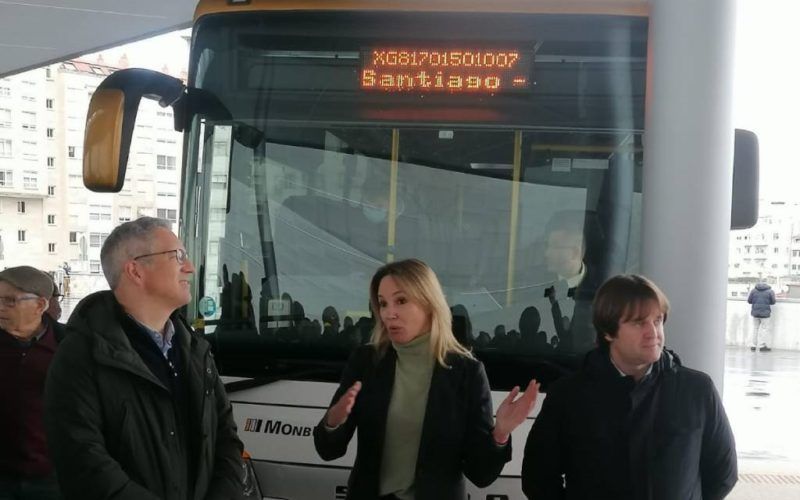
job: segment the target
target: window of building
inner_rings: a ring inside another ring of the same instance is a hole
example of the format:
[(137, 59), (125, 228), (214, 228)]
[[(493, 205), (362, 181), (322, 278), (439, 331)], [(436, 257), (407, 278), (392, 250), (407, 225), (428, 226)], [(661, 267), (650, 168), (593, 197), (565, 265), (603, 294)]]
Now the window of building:
[(7, 98), (11, 96), (10, 87), (4, 86), (0, 86), (0, 98)]
[(12, 114), (10, 109), (0, 108), (0, 128), (10, 128), (12, 124)]
[(20, 117), (20, 122), (23, 129), (28, 130), (35, 131), (37, 127), (36, 114), (35, 112), (27, 111), (22, 111)]
[(54, 243), (48, 243), (48, 252), (52, 254), (56, 252), (56, 244)]
[(48, 98), (47, 100), (46, 98), (46, 108), (49, 109), (53, 109), (54, 107), (54, 101), (52, 98)]
[(38, 174), (35, 172), (26, 171), (23, 175), (23, 185), (24, 189), (33, 190), (38, 189)]
[(127, 222), (131, 220), (132, 212), (132, 207), (128, 206), (118, 206), (118, 219), (120, 223)]
[(24, 101), (29, 102), (36, 102), (36, 100), (37, 100), (35, 96), (25, 95), (24, 95), (20, 98)]
[(54, 136), (54, 128), (47, 128), (46, 133), (47, 138), (53, 138)]
[(775, 247), (773, 250), (774, 255), (775, 254), (778, 254), (779, 252), (779, 248)]
[(55, 223), (55, 217), (57, 217), (53, 214), (48, 214), (47, 219), (48, 224), (50, 225), (54, 225)]
[(75, 231), (70, 231), (69, 234), (69, 243), (73, 244), (77, 243), (77, 232)]
[(48, 196), (54, 196), (55, 194), (56, 186), (51, 185), (49, 186), (48, 187)]
[(98, 248), (102, 246), (108, 236), (108, 233), (90, 233), (90, 247), (94, 247)]
[(9, 158), (12, 156), (12, 141), (9, 139), (0, 139), (0, 157)]
[(0, 187), (13, 187), (13, 171), (9, 170), (0, 170)]
[(162, 197), (176, 197), (177, 195), (178, 188), (176, 183), (166, 182), (157, 182), (156, 188), (157, 192), (157, 196)]
[(75, 146), (68, 146), (68, 157), (71, 158), (75, 158), (76, 151), (74, 150), (76, 149)]
[(167, 209), (157, 208), (157, 217), (159, 218), (168, 220), (174, 223), (177, 221), (177, 210), (171, 209)]
[(89, 220), (100, 221), (110, 221), (112, 217), (111, 216), (111, 205), (89, 205)]
[(55, 158), (53, 157), (47, 157), (47, 161), (46, 159), (48, 169), (49, 168), (54, 168), (55, 166)]
[(45, 75), (47, 80), (51, 80), (53, 79), (52, 74), (52, 70), (50, 67), (46, 67), (48, 68), (45, 68)]
[(777, 240), (780, 239), (780, 234), (778, 233), (773, 233), (773, 240)]
[(17, 212), (20, 213), (25, 213), (26, 211), (26, 202), (24, 201), (18, 201), (17, 204)]
[(90, 263), (90, 272), (94, 274), (99, 274), (100, 272), (101, 264), (100, 266), (100, 261), (95, 260), (91, 260)]
[(176, 170), (176, 157), (172, 156), (164, 155), (157, 155), (157, 169), (164, 170)]
[(25, 242), (26, 240), (26, 231), (24, 230), (18, 230), (18, 241), (21, 242)]

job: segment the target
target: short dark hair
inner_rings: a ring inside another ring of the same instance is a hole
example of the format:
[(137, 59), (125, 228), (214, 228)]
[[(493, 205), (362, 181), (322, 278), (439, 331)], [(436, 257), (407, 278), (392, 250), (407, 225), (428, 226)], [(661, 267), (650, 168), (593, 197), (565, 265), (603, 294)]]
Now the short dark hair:
[(644, 313), (643, 308), (649, 303), (655, 303), (662, 312), (664, 322), (666, 322), (669, 305), (669, 301), (661, 289), (650, 280), (643, 276), (632, 274), (628, 275), (618, 275), (608, 279), (597, 291), (592, 308), (593, 312), (592, 321), (596, 332), (597, 346), (602, 347), (608, 347), (608, 341), (604, 335), (616, 337), (620, 323)]

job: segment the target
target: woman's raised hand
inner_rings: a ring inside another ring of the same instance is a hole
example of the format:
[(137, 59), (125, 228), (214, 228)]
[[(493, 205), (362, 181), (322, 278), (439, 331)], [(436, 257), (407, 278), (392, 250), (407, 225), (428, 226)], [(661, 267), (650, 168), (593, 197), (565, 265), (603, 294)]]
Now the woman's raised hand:
[(534, 407), (539, 393), (539, 384), (535, 379), (530, 381), (523, 395), (518, 397), (520, 390), (520, 386), (515, 386), (497, 409), (496, 416), (495, 427), (493, 431), (493, 437), (498, 444), (505, 444), (508, 440), (510, 435), (516, 427), (520, 425), (530, 414)]
[(343, 424), (350, 415), (358, 394), (361, 389), (361, 381), (356, 381), (339, 399), (328, 411), (325, 418), (325, 424), (329, 427), (337, 427)]

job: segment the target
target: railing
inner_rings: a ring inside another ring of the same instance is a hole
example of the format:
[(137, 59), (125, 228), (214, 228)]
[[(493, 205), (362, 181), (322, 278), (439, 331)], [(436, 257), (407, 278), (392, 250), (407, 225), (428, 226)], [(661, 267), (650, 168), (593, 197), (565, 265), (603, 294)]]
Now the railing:
[[(770, 325), (772, 336), (769, 347), (777, 349), (800, 350), (800, 300), (794, 299), (779, 299), (777, 303), (772, 306), (772, 311)], [(753, 330), (753, 319), (750, 315), (750, 305), (743, 299), (727, 299), (727, 324), (726, 341), (727, 345), (744, 346), (749, 345), (751, 334)], [(699, 335), (702, 330), (703, 320), (699, 317), (696, 322)]]

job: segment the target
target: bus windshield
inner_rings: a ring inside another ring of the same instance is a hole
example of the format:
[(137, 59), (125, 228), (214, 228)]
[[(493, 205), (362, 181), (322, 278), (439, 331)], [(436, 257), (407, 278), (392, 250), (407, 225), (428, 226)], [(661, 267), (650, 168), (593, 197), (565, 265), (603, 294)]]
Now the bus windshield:
[(590, 305), (596, 289), (609, 275), (638, 270), (647, 20), (633, 17), (526, 14), (355, 12), (251, 13), (208, 16), (198, 21), (193, 38), (190, 84), (215, 98), (226, 113), (194, 110), (188, 137), (184, 197), (184, 240), (198, 268), (190, 315), (203, 318), (222, 374), (331, 380), (352, 349), (368, 341), (375, 322), (368, 305), (368, 280), (383, 262), (414, 257), (427, 262), (439, 276), (452, 311), (454, 335), (485, 362), (493, 389), (504, 389), (534, 376), (546, 382), (575, 367), (595, 341)]

